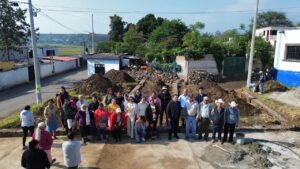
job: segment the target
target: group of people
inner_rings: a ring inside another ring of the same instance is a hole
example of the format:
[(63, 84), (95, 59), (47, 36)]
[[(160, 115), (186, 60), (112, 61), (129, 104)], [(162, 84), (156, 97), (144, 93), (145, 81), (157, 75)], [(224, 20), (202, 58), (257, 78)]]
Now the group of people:
[[(70, 168), (79, 166), (80, 160), (80, 142), (74, 140), (74, 131), (79, 129), (82, 140), (82, 144), (86, 144), (90, 139), (107, 140), (109, 133), (115, 141), (120, 141), (123, 133), (138, 143), (158, 138), (158, 128), (162, 128), (165, 123), (168, 131), (168, 140), (174, 138), (179, 139), (178, 133), (180, 129), (185, 131), (185, 139), (196, 139), (197, 126), (199, 126), (198, 135), (199, 140), (203, 139), (207, 141), (210, 129), (212, 129), (212, 138), (214, 143), (219, 140), (222, 143), (226, 142), (229, 131), (229, 142), (233, 142), (233, 135), (236, 127), (239, 123), (240, 113), (235, 101), (232, 101), (226, 109), (224, 106), (224, 101), (220, 98), (211, 103), (202, 86), (195, 97), (185, 88), (180, 96), (176, 95), (171, 96), (167, 87), (163, 87), (158, 95), (153, 91), (150, 96), (146, 97), (140, 90), (136, 90), (134, 95), (123, 94), (119, 91), (114, 93), (110, 88), (100, 103), (96, 96), (93, 96), (89, 104), (83, 95), (79, 95), (77, 101), (71, 97), (63, 86), (60, 93), (56, 95), (56, 100), (49, 100), (47, 106), (44, 111), (45, 122), (39, 123), (36, 132), (34, 128), (35, 121), (32, 112), (30, 112), (30, 106), (26, 106), (20, 115), (23, 132), (23, 148), (27, 149), (25, 144), (28, 131), (30, 131), (33, 139), (29, 144), (29, 148), (23, 156), (22, 161), (22, 166), (28, 163), (25, 158), (32, 152), (41, 153), (37, 148), (45, 153), (47, 158), (44, 163), (48, 165), (55, 162), (51, 155), (51, 148), (53, 141), (56, 137), (55, 132), (59, 123), (59, 115), (66, 134), (71, 141), (63, 144), (63, 148), (65, 160), (65, 165)], [(79, 151), (79, 157), (73, 157), (77, 160), (70, 162), (69, 157), (74, 156), (75, 151)], [(179, 127), (180, 121), (182, 125)], [(75, 149), (69, 147), (76, 147)], [(167, 120), (163, 123), (164, 119)]]

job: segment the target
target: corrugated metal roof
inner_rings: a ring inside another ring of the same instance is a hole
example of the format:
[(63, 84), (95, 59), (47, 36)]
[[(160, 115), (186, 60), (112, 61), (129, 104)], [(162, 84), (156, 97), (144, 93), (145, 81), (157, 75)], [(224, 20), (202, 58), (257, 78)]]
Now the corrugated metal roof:
[(84, 59), (99, 59), (114, 60), (119, 60), (120, 58), (123, 54), (119, 54), (105, 53), (99, 53), (101, 54), (96, 54), (83, 56)]
[(77, 60), (77, 58), (73, 57), (68, 57), (62, 56), (64, 57), (60, 56), (45, 56), (47, 57), (42, 57), (42, 59), (50, 60), (61, 61), (67, 61), (65, 62)]

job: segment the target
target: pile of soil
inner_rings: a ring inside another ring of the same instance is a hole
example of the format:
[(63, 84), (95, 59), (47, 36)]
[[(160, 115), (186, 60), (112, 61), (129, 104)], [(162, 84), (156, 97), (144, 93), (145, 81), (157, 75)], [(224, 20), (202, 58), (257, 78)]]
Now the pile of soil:
[(167, 86), (163, 81), (162, 79), (158, 79), (154, 81), (149, 81), (151, 80), (146, 81), (143, 88), (142, 87), (142, 91), (145, 95), (150, 96), (152, 92), (156, 92), (156, 94), (159, 94), (161, 90), (161, 89), (163, 86)]
[(127, 73), (123, 71), (120, 71), (112, 69), (113, 70), (108, 71), (104, 76), (105, 77), (109, 79), (110, 79), (111, 82), (118, 83), (124, 83), (135, 82), (135, 80)]
[(75, 87), (76, 92), (80, 94), (91, 95), (95, 93), (103, 94), (106, 93), (108, 88), (113, 88), (114, 86), (112, 82), (107, 78), (102, 76), (103, 75), (98, 74), (94, 74), (91, 76), (86, 80), (79, 84)]
[(271, 81), (267, 81), (264, 85), (264, 91), (265, 93), (277, 91), (282, 92), (289, 90), (287, 89), (289, 88), (280, 83), (274, 80), (269, 80)]

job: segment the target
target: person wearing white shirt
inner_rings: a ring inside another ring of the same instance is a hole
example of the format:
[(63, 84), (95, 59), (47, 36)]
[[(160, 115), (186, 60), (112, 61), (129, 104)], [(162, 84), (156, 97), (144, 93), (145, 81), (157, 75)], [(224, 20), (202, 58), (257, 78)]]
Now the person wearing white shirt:
[(130, 95), (129, 100), (125, 107), (125, 111), (127, 116), (128, 116), (127, 121), (127, 136), (131, 137), (133, 140), (134, 136), (134, 126), (136, 115), (136, 108), (137, 104), (134, 102), (134, 98), (135, 97), (131, 96)]
[(21, 111), (20, 115), (21, 125), (23, 133), (23, 139), (22, 141), (23, 145), (23, 149), (26, 149), (27, 148), (25, 144), (26, 142), (26, 138), (28, 134), (28, 130), (30, 131), (30, 135), (31, 137), (34, 132), (34, 124), (35, 122), (33, 114), (30, 110), (32, 108), (28, 105), (26, 105), (24, 109)]
[(72, 132), (68, 134), (68, 137), (69, 141), (64, 141), (62, 145), (64, 159), (64, 163), (67, 168), (70, 169), (77, 169), (79, 165), (81, 162), (81, 157), (80, 150), (81, 146), (80, 141), (75, 141), (74, 138), (74, 132), (73, 134)]
[(199, 136), (198, 139), (201, 140), (202, 138), (202, 134), (205, 133), (204, 136), (204, 138), (207, 142), (208, 140), (209, 128), (210, 124), (210, 120), (212, 108), (212, 106), (209, 102), (209, 99), (206, 95), (203, 99), (203, 101), (200, 105), (200, 110), (197, 116), (197, 120), (201, 121), (200, 122)]
[(184, 87), (183, 92), (178, 98), (179, 103), (180, 101), (181, 109), (181, 118), (180, 116), (182, 123), (181, 129), (183, 129), (185, 126), (185, 118), (184, 120), (186, 113), (186, 103), (187, 103), (189, 99), (188, 90), (189, 89), (185, 88)]
[[(185, 122), (186, 126), (185, 125), (186, 133), (185, 131), (186, 135), (185, 138), (188, 139), (190, 137), (194, 139), (196, 138), (196, 115), (200, 112), (199, 105), (194, 99), (192, 95), (188, 98), (190, 99), (187, 101), (185, 106), (187, 111), (187, 114), (185, 118)], [(192, 134), (190, 134), (190, 124), (192, 127)]]
[(78, 95), (79, 100), (76, 102), (77, 109), (80, 110), (82, 105), (88, 105), (88, 103), (84, 97), (83, 95)]

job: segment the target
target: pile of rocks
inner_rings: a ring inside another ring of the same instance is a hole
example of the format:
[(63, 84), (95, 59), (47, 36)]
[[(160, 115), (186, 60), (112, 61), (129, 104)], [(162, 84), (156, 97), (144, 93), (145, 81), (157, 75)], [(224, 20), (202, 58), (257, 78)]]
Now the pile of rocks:
[(168, 72), (156, 71), (150, 72), (140, 71), (133, 70), (126, 72), (137, 81), (140, 81), (146, 77), (151, 81), (158, 81), (156, 80), (160, 79), (165, 83), (172, 83), (179, 82), (180, 80), (180, 79), (176, 73)]
[(212, 74), (205, 71), (199, 70), (191, 70), (193, 71), (189, 72), (188, 76), (188, 80), (189, 84), (199, 84), (201, 82), (206, 81), (215, 82), (219, 82), (219, 80), (220, 78), (218, 74)]

